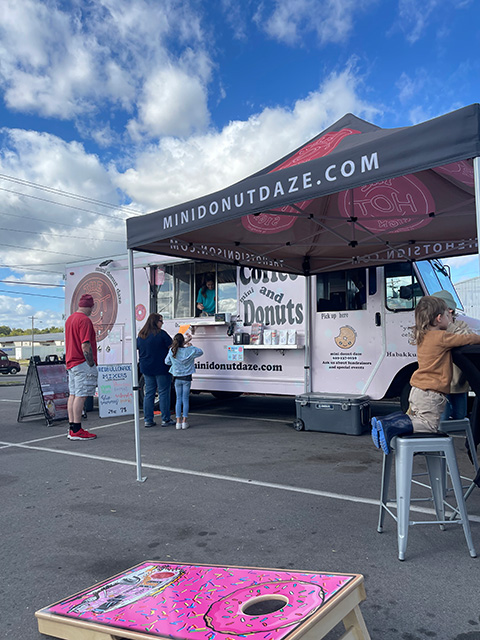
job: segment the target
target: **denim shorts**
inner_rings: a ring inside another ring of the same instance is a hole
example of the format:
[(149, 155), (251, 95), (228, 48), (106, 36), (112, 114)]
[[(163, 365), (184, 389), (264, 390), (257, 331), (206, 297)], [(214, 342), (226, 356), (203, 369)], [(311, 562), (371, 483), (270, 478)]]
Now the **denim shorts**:
[(68, 378), (69, 394), (78, 397), (94, 396), (97, 385), (98, 373), (97, 366), (90, 367), (86, 361), (68, 370)]

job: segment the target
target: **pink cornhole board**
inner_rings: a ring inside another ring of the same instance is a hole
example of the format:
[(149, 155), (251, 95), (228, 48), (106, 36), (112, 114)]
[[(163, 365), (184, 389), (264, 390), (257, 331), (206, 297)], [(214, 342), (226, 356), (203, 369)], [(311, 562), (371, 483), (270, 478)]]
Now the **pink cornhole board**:
[[(362, 576), (358, 574), (340, 574), (287, 571), (275, 569), (165, 563), (151, 561), (142, 563), (90, 588), (36, 612), (40, 632), (68, 640), (90, 640), (122, 638), (140, 640), (163, 638), (177, 640), (235, 640), (242, 637), (251, 640), (278, 640), (298, 638), (315, 626), (315, 638), (321, 638), (342, 620), (347, 631), (345, 638), (352, 637), (368, 640), (369, 636), (358, 605), (365, 599)], [(348, 635), (349, 628), (358, 635)]]

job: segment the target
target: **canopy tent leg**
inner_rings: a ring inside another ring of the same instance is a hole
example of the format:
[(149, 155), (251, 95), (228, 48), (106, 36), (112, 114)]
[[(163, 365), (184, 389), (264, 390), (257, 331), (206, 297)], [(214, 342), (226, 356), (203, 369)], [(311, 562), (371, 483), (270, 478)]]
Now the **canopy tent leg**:
[(305, 350), (304, 373), (304, 393), (310, 393), (312, 389), (311, 370), (311, 332), (312, 316), (311, 301), (312, 297), (311, 292), (312, 280), (312, 276), (305, 276)]
[(477, 252), (479, 260), (479, 267), (480, 265), (480, 249), (479, 245), (480, 225), (480, 157), (476, 157), (473, 159), (474, 177), (475, 206), (476, 214), (477, 242)]
[(131, 332), (132, 364), (133, 395), (134, 403), (134, 418), (135, 438), (137, 481), (144, 482), (147, 478), (142, 476), (141, 456), (140, 447), (140, 420), (139, 397), (139, 384), (137, 360), (136, 335), (135, 297), (134, 268), (133, 250), (129, 249), (128, 254), (129, 285), (130, 291)]

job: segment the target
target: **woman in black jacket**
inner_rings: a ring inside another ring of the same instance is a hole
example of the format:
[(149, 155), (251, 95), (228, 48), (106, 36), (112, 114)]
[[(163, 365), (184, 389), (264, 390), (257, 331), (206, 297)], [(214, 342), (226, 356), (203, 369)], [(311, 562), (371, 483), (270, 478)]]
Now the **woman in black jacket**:
[(172, 378), (169, 372), (169, 368), (165, 363), (165, 359), (172, 341), (168, 333), (162, 329), (163, 323), (163, 318), (160, 314), (152, 313), (139, 333), (137, 340), (137, 348), (139, 352), (139, 365), (145, 381), (145, 390), (143, 407), (145, 427), (157, 426), (154, 420), (154, 402), (155, 394), (158, 388), (159, 403), (162, 419), (162, 426), (167, 426), (173, 423), (170, 412), (170, 395)]

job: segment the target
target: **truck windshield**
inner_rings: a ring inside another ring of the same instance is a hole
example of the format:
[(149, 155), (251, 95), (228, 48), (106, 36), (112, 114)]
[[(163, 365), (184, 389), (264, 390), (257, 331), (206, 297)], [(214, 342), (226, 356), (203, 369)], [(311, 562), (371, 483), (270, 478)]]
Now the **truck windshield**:
[(442, 290), (450, 291), (457, 305), (457, 309), (464, 311), (463, 306), (450, 278), (449, 269), (439, 260), (421, 261), (416, 263), (419, 273), (426, 288), (428, 294), (432, 294)]

